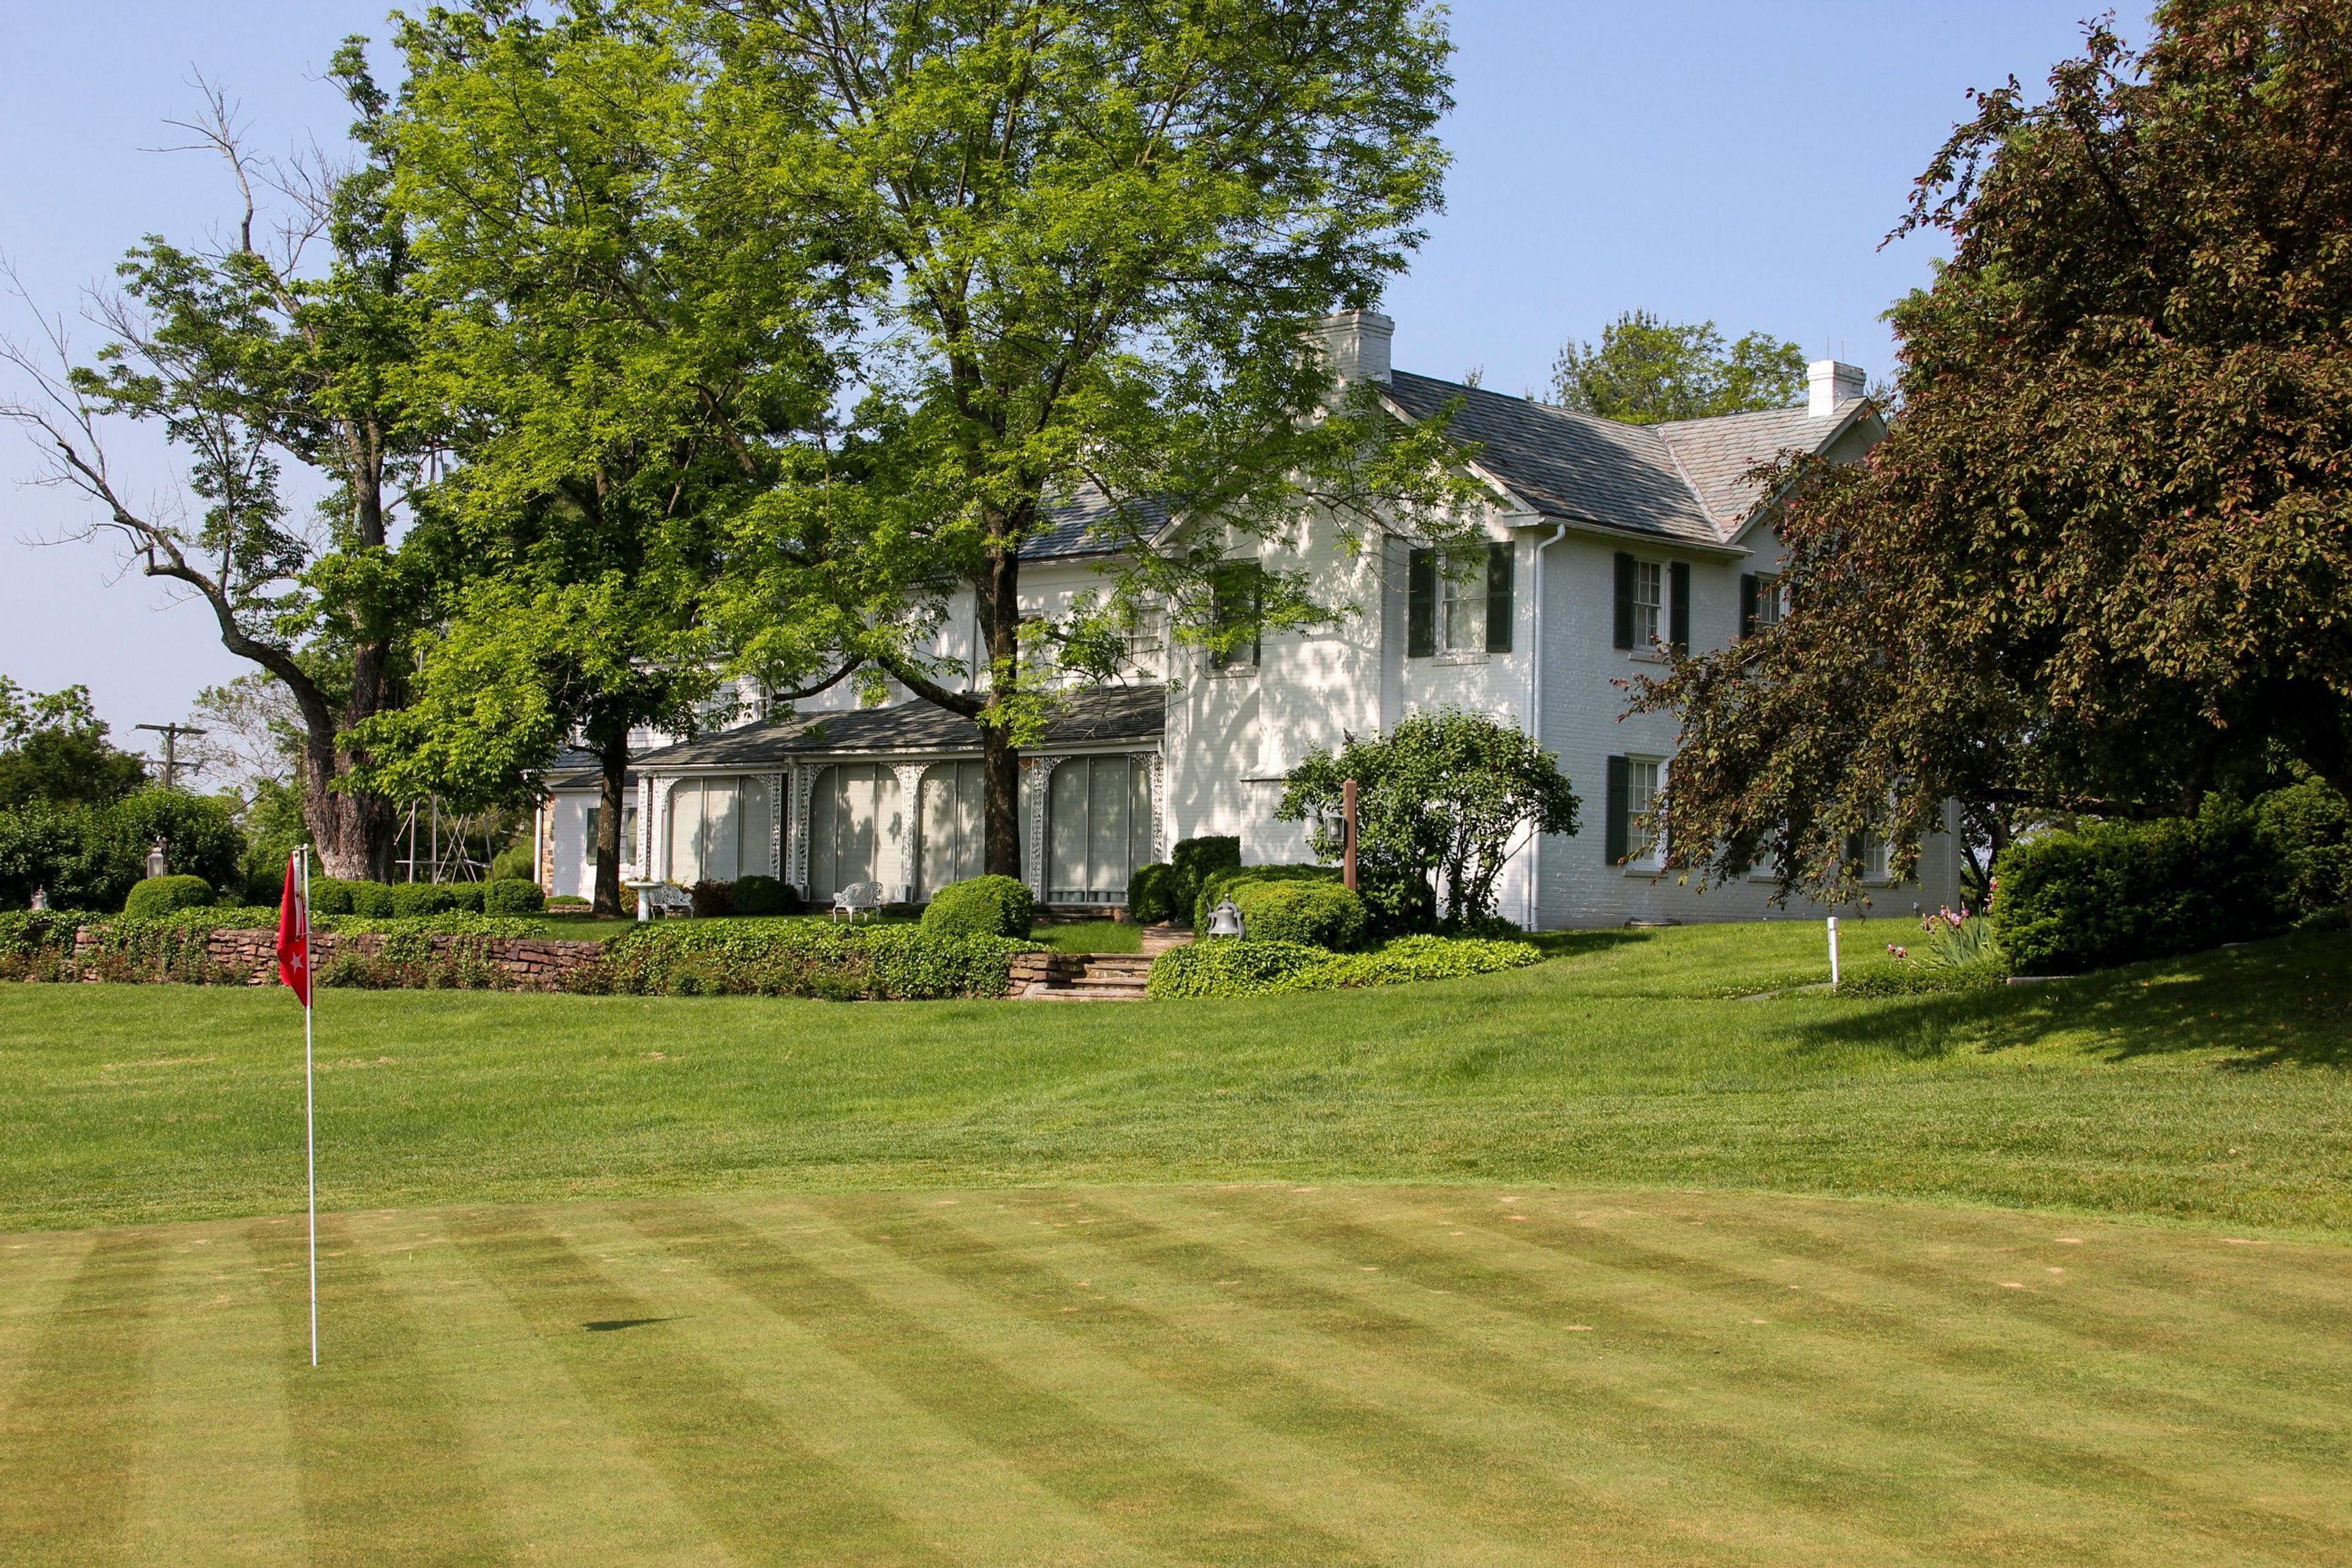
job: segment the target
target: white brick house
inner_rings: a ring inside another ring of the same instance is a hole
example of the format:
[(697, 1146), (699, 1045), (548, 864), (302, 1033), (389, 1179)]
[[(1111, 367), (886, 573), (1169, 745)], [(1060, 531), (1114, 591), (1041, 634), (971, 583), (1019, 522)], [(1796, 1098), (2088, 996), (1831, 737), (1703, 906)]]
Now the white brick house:
[[(1326, 601), (1356, 606), (1335, 626), (1308, 633), (1272, 633), (1221, 668), (1193, 648), (1138, 647), (1125, 683), (1079, 694), (1024, 765), (1024, 876), (1049, 903), (1096, 905), (1122, 901), (1128, 869), (1187, 837), (1236, 835), (1250, 864), (1307, 859), (1303, 826), (1274, 819), (1284, 776), (1308, 751), (1385, 729), (1412, 712), (1450, 705), (1491, 712), (1532, 731), (1559, 759), (1582, 800), (1582, 832), (1519, 846), (1498, 889), (1501, 913), (1544, 929), (1774, 915), (1767, 879), (1702, 891), (1657, 874), (1637, 818), (1671, 767), (1677, 734), (1669, 715), (1626, 715), (1626, 679), (1659, 666), (1659, 644), (1720, 647), (1775, 613), (1779, 543), (1748, 472), (1786, 450), (1858, 458), (1885, 431), (1854, 366), (1816, 363), (1805, 405), (1649, 427), (1628, 425), (1391, 369), (1388, 318), (1356, 310), (1326, 322), (1323, 346), (1342, 376), (1370, 379), (1394, 416), (1415, 423), (1446, 414), (1483, 489), (1486, 560), (1467, 574), (1441, 571), (1429, 551), (1401, 532), (1351, 554), (1331, 519), (1306, 516), (1284, 537), (1245, 541), (1271, 566), (1307, 569)], [(632, 871), (678, 882), (754, 872), (781, 876), (819, 899), (852, 880), (873, 880), (910, 900), (977, 868), (977, 733), (970, 723), (914, 700), (856, 711), (845, 685), (792, 715), (651, 752), (639, 760)], [(1024, 592), (1035, 614), (1053, 615), (1098, 582), (1106, 556), (1080, 507), (1024, 550)], [(593, 876), (585, 819), (594, 780), (559, 777), (542, 817), (542, 875), (551, 892), (586, 892)], [(1958, 902), (1958, 847), (1942, 837), (1927, 846), (1919, 884), (1873, 892), (1880, 913)], [(969, 595), (942, 606), (941, 656), (977, 651)]]

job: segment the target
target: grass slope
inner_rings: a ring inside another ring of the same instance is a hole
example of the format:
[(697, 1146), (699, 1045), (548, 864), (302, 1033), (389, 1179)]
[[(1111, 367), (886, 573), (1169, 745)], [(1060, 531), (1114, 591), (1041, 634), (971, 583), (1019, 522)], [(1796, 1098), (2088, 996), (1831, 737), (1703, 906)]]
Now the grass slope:
[(2334, 1563), (2351, 1558), (2352, 1255), (2343, 1249), (2017, 1215), (1744, 1195), (1284, 1185), (663, 1199), (333, 1215), (324, 1236), (325, 1366), (305, 1365), (301, 1230), (284, 1218), (14, 1238), (0, 1246), (0, 1538), (8, 1562), (371, 1564), (1347, 1564)]
[[(996, 1003), (896, 1005), (322, 991), (319, 1013), (321, 1178), (330, 1205), (352, 1208), (784, 1187), (801, 1190), (1224, 1179), (1603, 1182), (1863, 1194), (2190, 1219), (2352, 1238), (2352, 938), (2317, 934), (2051, 986), (1872, 1001), (1800, 993), (1756, 1002), (1739, 996), (1819, 979), (1819, 928), (1790, 922), (1568, 937), (1559, 960), (1510, 974), (1352, 994), (1075, 1009)], [(295, 1011), (282, 991), (19, 985), (0, 990), (0, 1231), (282, 1213), (300, 1205), (300, 1063)]]

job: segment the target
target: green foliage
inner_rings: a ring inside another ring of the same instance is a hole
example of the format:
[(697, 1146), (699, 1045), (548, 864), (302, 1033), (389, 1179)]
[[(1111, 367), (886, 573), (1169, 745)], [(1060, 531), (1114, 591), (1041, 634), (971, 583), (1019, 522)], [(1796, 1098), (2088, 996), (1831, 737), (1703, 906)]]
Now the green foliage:
[(1362, 946), (1368, 932), (1369, 916), (1361, 899), (1332, 879), (1306, 881), (1255, 881), (1244, 879), (1233, 885), (1230, 895), (1242, 913), (1245, 930), (1253, 940), (1304, 943), (1341, 952)]
[(733, 882), (707, 879), (696, 882), (688, 890), (693, 916), (698, 919), (722, 918), (739, 913), (734, 897), (735, 888)]
[(482, 886), (482, 913), (492, 916), (521, 916), (540, 913), (548, 906), (545, 893), (537, 882), (525, 878), (496, 878)]
[(986, 876), (947, 885), (935, 895), (922, 915), (920, 924), (924, 931), (943, 936), (989, 936), (1026, 940), (1034, 927), (1035, 903), (1031, 889), (1014, 878)]
[(144, 761), (112, 746), (107, 740), (108, 726), (95, 717), (86, 687), (74, 686), (48, 694), (29, 692), (0, 675), (0, 811), (38, 802), (53, 805), (105, 805), (143, 786), (147, 781)]
[(1180, 880), (1172, 865), (1167, 862), (1152, 862), (1137, 867), (1130, 877), (1128, 891), (1128, 914), (1135, 921), (1147, 924), (1170, 921), (1177, 918), (1180, 908), (1176, 898)]
[(1380, 931), (1392, 932), (1431, 924), (1434, 895), (1443, 890), (1444, 919), (1456, 925), (1492, 916), (1496, 883), (1511, 850), (1529, 832), (1560, 836), (1576, 832), (1578, 800), (1555, 758), (1517, 726), (1486, 714), (1448, 708), (1406, 718), (1386, 735), (1350, 741), (1336, 753), (1316, 749), (1293, 770), (1277, 810), (1278, 819), (1309, 821), (1309, 846), (1327, 861), (1341, 856), (1343, 783), (1358, 782), (1358, 885)]
[(390, 892), (394, 918), (407, 919), (458, 911), (464, 907), (458, 886), (425, 882), (404, 882), (393, 885)]
[(188, 875), (169, 875), (142, 879), (130, 889), (123, 906), (123, 914), (133, 919), (155, 919), (183, 910), (205, 907), (214, 902), (215, 889), (202, 877)]
[(1634, 424), (1654, 424), (1789, 406), (1805, 401), (1807, 361), (1799, 344), (1753, 331), (1727, 345), (1715, 322), (1669, 323), (1643, 310), (1625, 311), (1604, 328), (1600, 348), (1572, 342), (1564, 346), (1554, 364), (1553, 401), (1572, 410)]
[(393, 885), (362, 879), (347, 879), (313, 876), (310, 884), (310, 900), (313, 915), (347, 915), (373, 920), (392, 919), (398, 912)]
[(2100, 824), (2074, 832), (2049, 832), (2009, 848), (1997, 865), (1998, 896), (1992, 911), (2000, 948), (2017, 972), (2030, 974), (2071, 973), (2192, 952), (2269, 934), (2286, 923), (2278, 865), (2262, 842), (2252, 811), (2223, 797), (2210, 795), (2197, 818)]
[(1155, 998), (1230, 996), (1377, 986), (1428, 980), (1459, 978), (1525, 966), (1540, 962), (1543, 954), (1529, 943), (1421, 934), (1397, 938), (1364, 952), (1335, 953), (1306, 943), (1255, 939), (1202, 941), (1162, 953), (1153, 963), (1146, 993)]
[(357, 915), (320, 917), (313, 921), (317, 930), (340, 934), (376, 934), (408, 937), (436, 935), (479, 937), (518, 937), (536, 934), (540, 927), (528, 919), (453, 910), (434, 914), (379, 919)]
[(244, 842), (227, 800), (152, 787), (103, 805), (53, 805), (40, 801), (0, 812), (0, 902), (22, 907), (36, 888), (46, 888), (53, 907), (119, 910), (132, 886), (144, 877), (146, 857), (156, 837), (166, 840), (168, 864), (173, 872), (200, 876), (215, 887), (240, 888)]
[(584, 910), (591, 907), (591, 900), (577, 895), (555, 895), (548, 900), (547, 906), (550, 910)]
[(1202, 889), (1208, 879), (1216, 872), (1242, 866), (1240, 838), (1233, 836), (1206, 836), (1177, 841), (1171, 851), (1170, 864), (1175, 879), (1171, 892), (1176, 920), (1190, 920), (1198, 905)]
[(1242, 866), (1237, 863), (1204, 874), (1191, 913), (1195, 931), (1206, 933), (1211, 912), (1218, 904), (1231, 896), (1239, 907), (1236, 890), (1244, 885), (1266, 885), (1300, 882), (1336, 883), (1339, 874), (1335, 868), (1315, 865)]
[(577, 982), (581, 990), (631, 994), (686, 995), (758, 994), (840, 1000), (905, 1000), (1002, 996), (1009, 986), (1013, 954), (1035, 950), (1032, 943), (998, 936), (876, 923), (850, 926), (824, 921), (722, 920), (655, 922), (614, 938), (599, 968)]
[(739, 878), (733, 885), (735, 913), (747, 917), (766, 917), (798, 914), (802, 908), (802, 900), (797, 889), (775, 878), (755, 874)]
[(2265, 795), (2256, 805), (2263, 843), (2279, 860), (2287, 904), (2295, 916), (2307, 918), (2352, 906), (2352, 806), (2339, 792), (2315, 776)]

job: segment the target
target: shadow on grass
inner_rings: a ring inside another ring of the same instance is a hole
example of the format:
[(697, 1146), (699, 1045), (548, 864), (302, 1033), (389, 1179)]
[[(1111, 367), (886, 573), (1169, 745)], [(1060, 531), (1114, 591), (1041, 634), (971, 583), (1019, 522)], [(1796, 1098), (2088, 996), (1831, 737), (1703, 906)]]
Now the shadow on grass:
[(1801, 1033), (1824, 1046), (1869, 1046), (1915, 1056), (1970, 1048), (1988, 1053), (2028, 1048), (2063, 1035), (2074, 1036), (2087, 1051), (2111, 1062), (2192, 1052), (2219, 1052), (2225, 1070), (2256, 1071), (2285, 1067), (2352, 1068), (2352, 936), (2332, 931), (2294, 936), (2039, 984), (1895, 999), (1806, 1026)]
[(1525, 939), (1538, 948), (1546, 959), (1576, 958), (1595, 955), (1622, 946), (1653, 941), (1655, 934), (1651, 931), (1617, 928), (1529, 932)]

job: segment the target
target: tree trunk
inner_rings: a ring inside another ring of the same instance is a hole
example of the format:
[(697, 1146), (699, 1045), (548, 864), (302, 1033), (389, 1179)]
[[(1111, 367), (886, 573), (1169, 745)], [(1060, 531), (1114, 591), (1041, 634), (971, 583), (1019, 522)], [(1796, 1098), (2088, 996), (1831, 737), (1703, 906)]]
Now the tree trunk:
[[(1019, 816), (1020, 763), (1010, 729), (983, 716), (982, 721), (984, 788), (984, 867), (987, 874), (1021, 879), (1024, 840)], [(1019, 563), (1017, 551), (1007, 543), (990, 555), (986, 579), (974, 584), (990, 657), (992, 705), (1012, 699), (1019, 690)]]
[(626, 801), (627, 743), (625, 735), (600, 749), (600, 801), (593, 912), (600, 918), (619, 918), (622, 914), (620, 872), (623, 857), (623, 827)]
[(1024, 841), (1018, 809), (1021, 767), (1017, 751), (1008, 731), (1000, 725), (982, 723), (984, 795), (984, 872), (1021, 879)]

